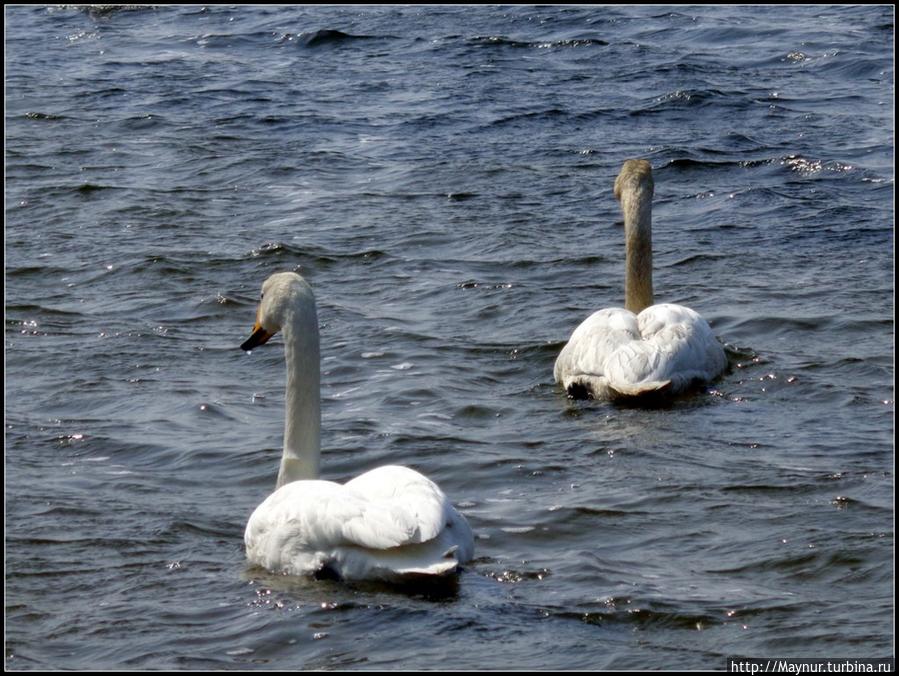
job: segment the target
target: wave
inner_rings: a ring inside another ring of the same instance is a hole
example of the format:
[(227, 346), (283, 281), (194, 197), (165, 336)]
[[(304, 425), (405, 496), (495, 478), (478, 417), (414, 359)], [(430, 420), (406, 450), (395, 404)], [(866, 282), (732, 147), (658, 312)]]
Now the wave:
[(365, 248), (360, 250), (334, 251), (325, 251), (322, 247), (314, 246), (301, 247), (280, 242), (267, 242), (248, 253), (251, 258), (278, 258), (287, 254), (301, 257), (310, 258), (319, 263), (324, 264), (335, 263), (339, 261), (360, 261), (369, 262), (392, 258), (390, 254), (378, 248)]
[(591, 37), (585, 38), (576, 38), (545, 41), (523, 41), (501, 36), (475, 36), (466, 40), (467, 44), (475, 46), (496, 47), (519, 49), (536, 49), (605, 46), (609, 44), (606, 40)]
[(711, 261), (719, 259), (731, 259), (731, 254), (707, 253), (695, 254), (673, 262), (662, 267), (678, 267), (686, 265), (690, 265), (694, 263)]
[(736, 91), (724, 91), (716, 89), (680, 89), (657, 97), (647, 105), (629, 112), (629, 116), (636, 117), (668, 113), (674, 110), (691, 110), (713, 106), (720, 106), (738, 110), (748, 107), (751, 103), (744, 92)]
[(349, 34), (339, 30), (331, 29), (320, 29), (315, 31), (302, 32), (298, 34), (285, 33), (279, 38), (279, 42), (284, 43), (294, 43), (308, 48), (332, 45), (339, 45), (355, 41), (372, 39), (377, 36)]
[(82, 12), (94, 19), (101, 18), (106, 18), (121, 12), (152, 11), (159, 8), (155, 5), (140, 5), (118, 4), (111, 5), (105, 4), (90, 4), (88, 5), (64, 5), (58, 6), (58, 9), (74, 9)]
[(498, 126), (516, 123), (522, 121), (526, 121), (534, 119), (539, 120), (551, 120), (555, 118), (564, 117), (568, 115), (567, 111), (555, 107), (550, 109), (523, 112), (510, 115), (497, 119), (490, 123), (490, 126)]
[(68, 119), (66, 116), (57, 114), (37, 112), (38, 111), (30, 111), (23, 114), (21, 117), (31, 120), (54, 121), (58, 121)]

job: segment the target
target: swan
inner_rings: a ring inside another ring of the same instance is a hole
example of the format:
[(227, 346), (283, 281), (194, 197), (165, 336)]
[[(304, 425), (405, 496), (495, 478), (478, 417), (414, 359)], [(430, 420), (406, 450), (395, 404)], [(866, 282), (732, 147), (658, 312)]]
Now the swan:
[(407, 467), (389, 465), (373, 469), (343, 484), (319, 479), (320, 449), (320, 366), (319, 333), (315, 298), (309, 284), (295, 272), (275, 273), (264, 282), (252, 334), (240, 347), (249, 352), (281, 330), (284, 336), (287, 372), (284, 447), (275, 490), (253, 512), (244, 531), (247, 561), (276, 573), (299, 575), (327, 573), (346, 580), (377, 580), (398, 581), (413, 576), (447, 576), (473, 557), (473, 534), (465, 518), (455, 510), (440, 488), (425, 476)]
[(586, 394), (596, 399), (617, 399), (654, 394), (676, 394), (714, 379), (727, 368), (727, 359), (722, 345), (718, 342), (706, 320), (690, 308), (670, 303), (653, 305), (651, 223), (651, 205), (654, 187), (651, 165), (647, 160), (626, 160), (614, 184), (614, 196), (619, 200), (624, 217), (626, 246), (625, 308), (606, 308), (593, 313), (577, 327), (558, 356), (554, 366), (554, 378), (571, 395)]

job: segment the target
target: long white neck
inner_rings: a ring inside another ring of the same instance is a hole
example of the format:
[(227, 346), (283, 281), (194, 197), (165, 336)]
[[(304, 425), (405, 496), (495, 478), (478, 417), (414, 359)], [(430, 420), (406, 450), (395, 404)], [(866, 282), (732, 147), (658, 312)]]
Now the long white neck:
[(636, 314), (653, 304), (651, 214), (652, 186), (639, 185), (639, 186), (622, 190), (621, 199), (621, 206), (624, 218), (626, 246), (625, 294), (625, 307)]
[(285, 406), (284, 448), (276, 488), (298, 479), (317, 479), (319, 475), (320, 453), (320, 355), (318, 321), (313, 299), (309, 307), (290, 313), (283, 326), (287, 372)]

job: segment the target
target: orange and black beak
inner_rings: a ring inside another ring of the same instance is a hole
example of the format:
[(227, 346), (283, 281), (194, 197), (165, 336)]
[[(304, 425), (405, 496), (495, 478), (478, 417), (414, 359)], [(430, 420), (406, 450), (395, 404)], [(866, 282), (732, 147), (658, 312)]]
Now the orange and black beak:
[(252, 335), (240, 346), (242, 350), (249, 351), (260, 345), (265, 343), (275, 334), (267, 332), (258, 322), (254, 324)]

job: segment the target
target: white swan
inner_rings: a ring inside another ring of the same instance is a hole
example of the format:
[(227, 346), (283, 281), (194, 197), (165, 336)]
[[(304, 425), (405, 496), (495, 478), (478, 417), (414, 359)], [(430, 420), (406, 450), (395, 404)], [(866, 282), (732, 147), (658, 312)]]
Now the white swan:
[(300, 575), (326, 571), (348, 580), (375, 579), (395, 580), (408, 575), (449, 575), (473, 556), (473, 536), (467, 521), (453, 507), (438, 485), (414, 470), (399, 466), (381, 466), (343, 484), (318, 479), (320, 454), (320, 392), (319, 333), (315, 300), (311, 287), (298, 273), (276, 273), (265, 281), (252, 336), (240, 346), (246, 352), (264, 343), (279, 330), (284, 334), (287, 375), (284, 448), (275, 491), (255, 509), (246, 526), (245, 541), (248, 560), (273, 572)]
[(614, 195), (620, 202), (624, 217), (626, 244), (625, 308), (609, 308), (595, 312), (577, 327), (555, 362), (554, 377), (570, 394), (585, 393), (597, 399), (615, 399), (657, 393), (675, 394), (714, 379), (727, 368), (727, 360), (723, 347), (716, 339), (708, 323), (692, 309), (674, 304), (653, 305), (651, 224), (651, 205), (654, 187), (651, 166), (646, 160), (626, 160), (615, 182)]

